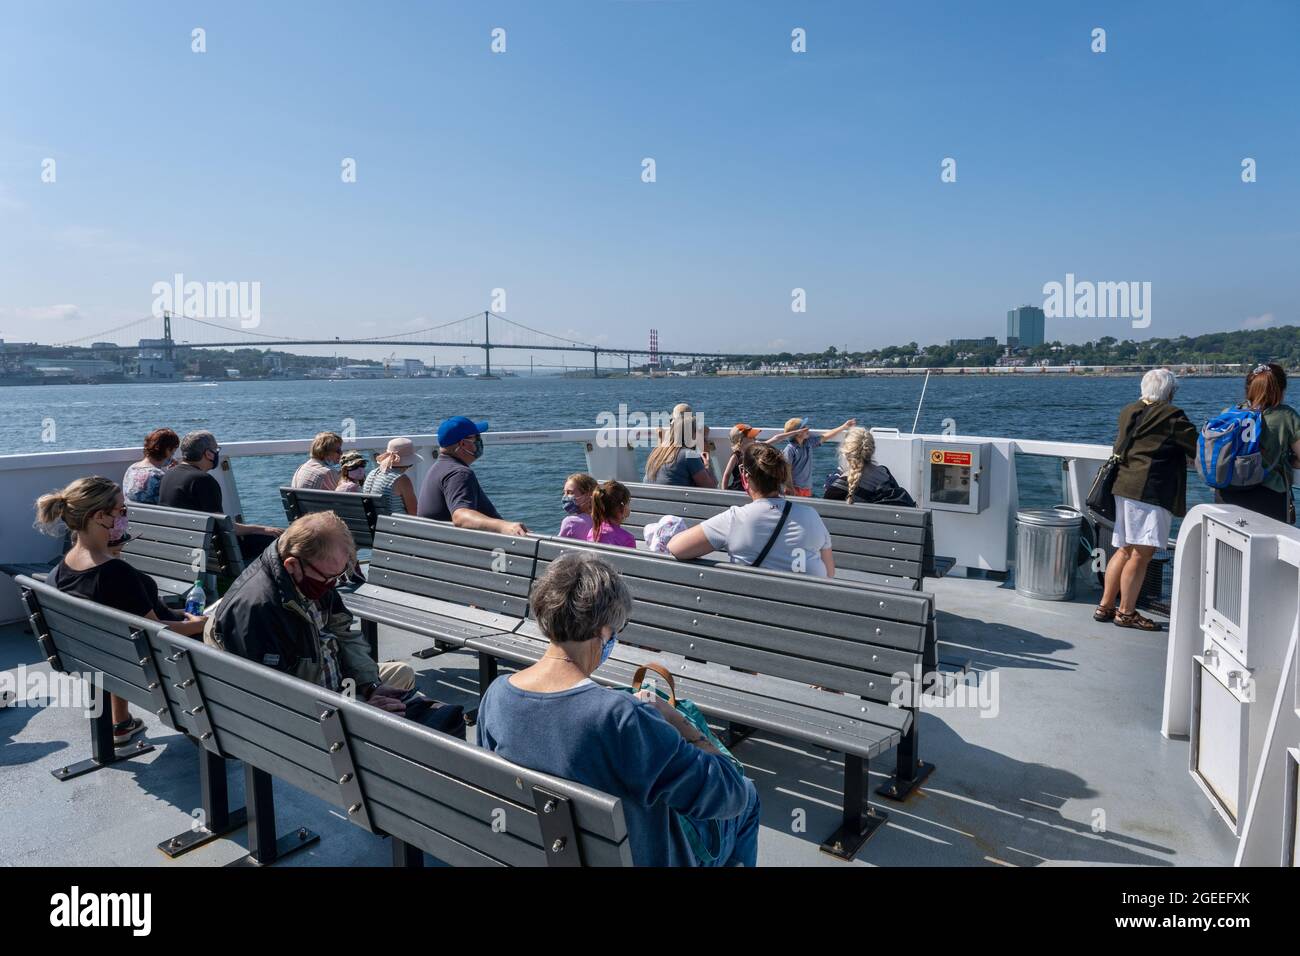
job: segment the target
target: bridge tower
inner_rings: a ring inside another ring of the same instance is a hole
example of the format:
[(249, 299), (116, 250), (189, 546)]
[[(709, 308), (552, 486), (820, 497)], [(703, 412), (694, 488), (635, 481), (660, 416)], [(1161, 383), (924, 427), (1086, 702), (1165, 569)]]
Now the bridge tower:
[(652, 376), (659, 366), (658, 330), (653, 328), (649, 332), (649, 356), (647, 365), (648, 371)]
[(163, 325), (164, 359), (169, 363), (174, 361), (174, 346), (171, 327), (171, 316), (170, 312), (165, 310), (163, 313)]

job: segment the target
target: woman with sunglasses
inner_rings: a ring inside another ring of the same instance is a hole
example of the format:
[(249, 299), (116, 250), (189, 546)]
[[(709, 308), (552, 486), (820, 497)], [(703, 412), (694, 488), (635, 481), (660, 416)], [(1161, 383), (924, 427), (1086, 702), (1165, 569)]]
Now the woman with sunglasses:
[[(112, 552), (113, 543), (120, 544), (127, 536), (128, 514), (122, 489), (114, 482), (99, 475), (76, 480), (61, 490), (41, 496), (36, 503), (37, 524), (45, 533), (60, 534), (65, 530), (72, 532), (73, 544), (50, 575), (49, 583), (60, 590), (109, 607), (142, 617), (159, 620), (149, 586), (152, 581)], [(123, 746), (144, 729), (143, 721), (131, 716), (126, 700), (108, 694), (113, 720), (114, 746)], [(168, 623), (171, 629), (190, 636), (201, 633), (205, 618), (188, 616), (185, 620)]]
[(1236, 505), (1288, 524), (1295, 524), (1295, 509), (1291, 490), (1294, 478), (1294, 461), (1300, 458), (1300, 414), (1284, 402), (1287, 379), (1284, 369), (1276, 363), (1257, 364), (1247, 376), (1245, 383), (1245, 407), (1261, 413), (1263, 430), (1259, 440), (1262, 462), (1267, 471), (1264, 480), (1259, 485), (1237, 488), (1230, 487), (1216, 491), (1215, 500), (1220, 503)]

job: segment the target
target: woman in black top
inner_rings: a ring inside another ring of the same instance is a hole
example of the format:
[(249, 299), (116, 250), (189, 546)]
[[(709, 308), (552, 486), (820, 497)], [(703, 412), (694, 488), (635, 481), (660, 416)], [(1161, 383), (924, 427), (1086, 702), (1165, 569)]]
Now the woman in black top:
[(874, 437), (865, 428), (855, 427), (846, 432), (839, 450), (840, 465), (827, 477), (822, 497), (831, 500), (848, 501), (852, 503), (873, 503), (905, 507), (915, 507), (915, 501), (896, 481), (885, 466), (874, 463)]
[[(143, 617), (160, 620), (155, 608), (156, 586), (151, 595), (146, 576), (110, 552), (110, 542), (121, 543), (127, 536), (127, 510), (122, 492), (118, 485), (107, 478), (95, 476), (76, 480), (60, 491), (41, 496), (36, 505), (38, 523), (48, 532), (61, 534), (64, 527), (73, 532), (73, 545), (50, 576), (50, 583), (61, 590), (100, 604)], [(109, 694), (114, 726), (114, 744), (121, 747), (144, 728), (143, 722), (131, 716), (125, 700)], [(172, 630), (192, 636), (202, 633), (204, 618), (185, 615), (184, 619), (173, 623)]]

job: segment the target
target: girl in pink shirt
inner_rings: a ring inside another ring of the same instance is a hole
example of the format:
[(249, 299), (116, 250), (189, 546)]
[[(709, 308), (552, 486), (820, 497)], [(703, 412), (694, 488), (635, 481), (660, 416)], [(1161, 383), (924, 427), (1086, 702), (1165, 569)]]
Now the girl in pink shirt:
[(591, 494), (600, 487), (593, 477), (585, 473), (574, 473), (567, 478), (563, 489), (562, 506), (566, 515), (560, 526), (559, 536), (582, 540), (589, 540), (588, 535), (592, 527), (591, 510)]
[(592, 527), (585, 540), (632, 548), (636, 547), (636, 539), (619, 525), (630, 513), (631, 496), (628, 488), (616, 480), (608, 480), (591, 493), (591, 513)]

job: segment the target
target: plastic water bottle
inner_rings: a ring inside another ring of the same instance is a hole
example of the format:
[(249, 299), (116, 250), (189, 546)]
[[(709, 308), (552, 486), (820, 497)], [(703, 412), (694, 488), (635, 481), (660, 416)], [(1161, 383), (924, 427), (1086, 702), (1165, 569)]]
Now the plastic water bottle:
[(192, 615), (198, 616), (202, 615), (206, 604), (206, 595), (200, 581), (197, 578), (191, 589), (187, 592), (185, 600), (185, 612)]

